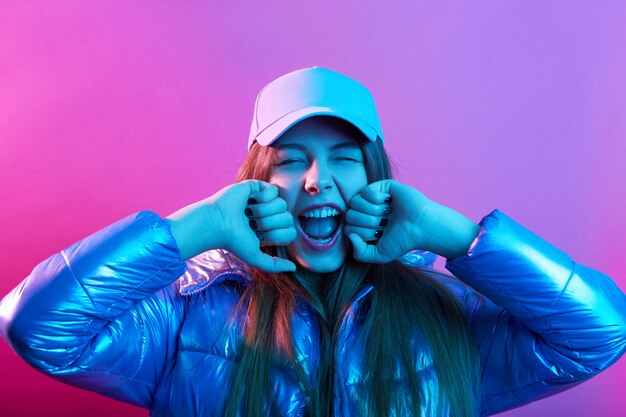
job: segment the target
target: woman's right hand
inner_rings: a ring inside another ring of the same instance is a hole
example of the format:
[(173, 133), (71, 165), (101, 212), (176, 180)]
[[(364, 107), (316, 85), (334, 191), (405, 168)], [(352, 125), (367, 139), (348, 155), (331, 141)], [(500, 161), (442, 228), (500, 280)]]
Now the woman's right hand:
[(295, 270), (295, 264), (288, 260), (268, 255), (259, 250), (261, 245), (287, 245), (296, 238), (293, 216), (287, 209), (287, 203), (278, 196), (278, 187), (260, 180), (248, 180), (225, 187), (210, 197), (179, 210), (166, 218), (181, 252), (182, 259), (187, 259), (205, 251), (219, 248), (227, 250), (250, 265), (271, 273)]

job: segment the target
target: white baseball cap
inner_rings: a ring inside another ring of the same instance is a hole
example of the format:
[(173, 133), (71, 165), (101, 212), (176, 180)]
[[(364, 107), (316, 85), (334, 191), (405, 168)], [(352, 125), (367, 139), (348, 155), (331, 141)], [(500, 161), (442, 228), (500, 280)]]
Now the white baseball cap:
[(315, 66), (294, 71), (277, 78), (265, 86), (257, 96), (248, 144), (248, 151), (255, 141), (264, 146), (268, 146), (280, 137), (284, 132), (297, 123), (312, 116), (325, 115), (337, 117), (347, 121), (360, 130), (369, 140), (374, 141), (378, 138), (383, 139), (383, 134), (373, 98), (368, 89), (362, 84), (340, 73), (327, 69)]

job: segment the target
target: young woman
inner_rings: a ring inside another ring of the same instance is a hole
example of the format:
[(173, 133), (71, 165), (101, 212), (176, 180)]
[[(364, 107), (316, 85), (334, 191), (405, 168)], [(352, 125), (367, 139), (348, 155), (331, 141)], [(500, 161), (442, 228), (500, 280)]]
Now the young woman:
[[(38, 265), (0, 304), (0, 334), (31, 365), (56, 379), (149, 409), (152, 416), (482, 416), (494, 414), (553, 394), (584, 381), (614, 363), (626, 350), (626, 297), (606, 275), (579, 264), (496, 209), (477, 225), (456, 211), (432, 201), (412, 187), (392, 180), (378, 117), (368, 89), (342, 74), (316, 67), (288, 73), (269, 84), (258, 94), (249, 142), (249, 153), (234, 184), (165, 218), (149, 210), (133, 214), (80, 241)], [(432, 271), (431, 252), (445, 257), (451, 276)]]

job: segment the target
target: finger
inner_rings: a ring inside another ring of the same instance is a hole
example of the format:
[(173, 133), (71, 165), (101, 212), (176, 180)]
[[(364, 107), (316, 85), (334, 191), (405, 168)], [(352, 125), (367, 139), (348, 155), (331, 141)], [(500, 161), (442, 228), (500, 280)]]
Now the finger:
[(297, 230), (293, 227), (289, 227), (291, 228), (276, 229), (265, 232), (258, 232), (263, 235), (263, 239), (261, 242), (261, 246), (285, 246), (289, 244), (294, 241), (297, 236)]
[(255, 204), (268, 202), (277, 197), (279, 192), (278, 187), (272, 184), (262, 181), (249, 181), (250, 189), (250, 194), (248, 200), (248, 204)]
[(344, 227), (344, 233), (349, 236), (351, 234), (356, 234), (366, 242), (374, 242), (381, 238), (383, 234), (383, 229), (376, 229), (360, 227), (348, 225)]
[(379, 253), (378, 249), (376, 245), (367, 244), (359, 235), (355, 233), (350, 233), (348, 237), (352, 243), (353, 247), (353, 256), (357, 261), (367, 263), (387, 263), (391, 261), (391, 259)]
[(349, 209), (345, 215), (346, 224), (356, 226), (371, 228), (383, 228), (388, 222), (388, 218), (381, 216), (369, 215), (353, 209)]
[(387, 208), (387, 212), (389, 212), (390, 206), (388, 203), (376, 204), (370, 202), (366, 200), (359, 194), (357, 194), (351, 199), (349, 204), (350, 208), (366, 214), (377, 216), (384, 216)]
[(265, 217), (285, 212), (287, 212), (287, 204), (285, 200), (279, 197), (277, 197), (266, 203), (249, 204), (246, 208), (245, 213), (249, 218)]
[(258, 180), (244, 180), (239, 184), (243, 184), (248, 186), (248, 194), (251, 194), (258, 193), (263, 189), (267, 188), (268, 187), (266, 186), (271, 184), (264, 181)]
[(380, 187), (379, 182), (368, 185), (361, 190), (359, 194), (367, 201), (373, 204), (380, 204), (389, 203), (391, 200), (391, 194), (387, 192), (380, 190), (381, 186)]
[(248, 263), (253, 266), (264, 271), (272, 273), (287, 272), (292, 272), (296, 270), (296, 267), (294, 263), (285, 259), (271, 256), (260, 251), (256, 254), (248, 258)]
[(249, 224), (250, 228), (254, 230), (263, 232), (274, 229), (278, 229), (290, 227), (294, 227), (294, 223), (293, 216), (288, 212), (285, 212), (277, 214), (268, 217), (252, 218), (249, 220)]

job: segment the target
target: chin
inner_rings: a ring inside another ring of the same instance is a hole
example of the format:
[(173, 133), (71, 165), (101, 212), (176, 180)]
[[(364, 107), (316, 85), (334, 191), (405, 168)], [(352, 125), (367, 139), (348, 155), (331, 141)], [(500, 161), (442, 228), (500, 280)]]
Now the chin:
[(305, 251), (300, 248), (290, 248), (290, 257), (297, 263), (300, 268), (316, 273), (328, 273), (333, 272), (340, 268), (344, 264), (346, 257), (346, 249), (339, 246), (334, 248), (337, 249), (326, 252), (321, 252)]
[(323, 274), (321, 273), (330, 273), (335, 271), (342, 266), (343, 262), (336, 265), (328, 264), (324, 263), (320, 264), (304, 264), (298, 260), (299, 265), (301, 268), (311, 272)]

